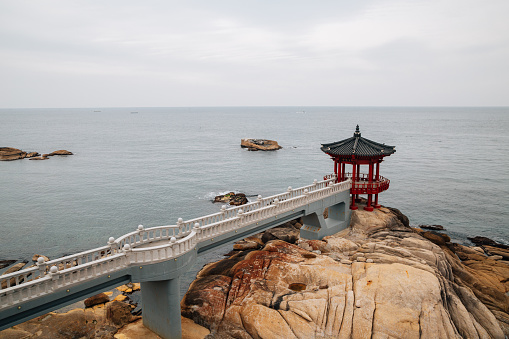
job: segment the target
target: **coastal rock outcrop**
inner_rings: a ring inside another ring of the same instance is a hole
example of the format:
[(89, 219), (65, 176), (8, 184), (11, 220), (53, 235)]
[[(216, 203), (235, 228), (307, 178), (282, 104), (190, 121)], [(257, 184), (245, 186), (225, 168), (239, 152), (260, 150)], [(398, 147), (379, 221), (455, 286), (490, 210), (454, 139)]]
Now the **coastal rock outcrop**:
[(211, 331), (210, 338), (456, 338), (504, 338), (509, 332), (509, 266), (468, 247), (451, 243), (449, 239), (439, 235), (431, 241), (419, 234), (425, 232), (408, 227), (408, 219), (400, 211), (383, 207), (373, 212), (353, 211), (350, 228), (321, 240), (297, 240), (296, 245), (280, 240), (269, 240), (262, 248), (238, 251), (232, 256), (216, 263), (205, 265), (182, 300), (182, 314)]
[(242, 148), (246, 148), (250, 151), (273, 151), (278, 150), (282, 148), (283, 147), (279, 145), (277, 141), (264, 139), (251, 139), (245, 138), (247, 139), (241, 139), (241, 146)]

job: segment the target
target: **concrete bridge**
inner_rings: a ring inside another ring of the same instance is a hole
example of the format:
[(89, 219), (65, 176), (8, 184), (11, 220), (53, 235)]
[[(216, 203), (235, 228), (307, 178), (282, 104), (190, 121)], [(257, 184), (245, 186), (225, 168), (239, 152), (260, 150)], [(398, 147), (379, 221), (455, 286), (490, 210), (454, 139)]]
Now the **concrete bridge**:
[[(176, 225), (160, 226), (145, 229), (141, 224), (136, 231), (124, 235), (116, 239), (111, 237), (106, 246), (48, 261), (40, 258), (34, 267), (0, 276), (0, 330), (4, 329), (96, 294), (129, 282), (140, 282), (143, 304), (143, 321), (145, 326), (164, 338), (181, 338), (179, 277), (192, 266), (198, 256), (227, 243), (239, 240), (299, 217), (304, 218), (300, 236), (307, 239), (320, 239), (346, 228), (350, 220), (350, 191), (352, 187), (351, 179), (336, 183), (336, 175), (326, 175), (323, 181), (315, 181), (310, 185), (296, 189), (289, 187), (286, 192), (265, 198), (259, 196), (256, 201), (240, 206), (230, 208), (222, 207), (220, 212), (185, 221), (179, 218)], [(323, 211), (329, 207), (328, 218), (324, 220)]]

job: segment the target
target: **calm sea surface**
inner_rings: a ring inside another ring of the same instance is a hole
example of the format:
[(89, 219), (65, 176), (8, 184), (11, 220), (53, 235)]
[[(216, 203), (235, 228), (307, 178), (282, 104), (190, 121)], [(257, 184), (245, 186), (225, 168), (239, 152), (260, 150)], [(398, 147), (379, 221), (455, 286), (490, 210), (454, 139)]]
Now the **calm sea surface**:
[[(0, 259), (27, 259), (37, 252), (52, 258), (104, 245), (110, 236), (116, 237), (134, 230), (140, 223), (147, 227), (174, 224), (180, 216), (185, 219), (216, 212), (221, 206), (210, 201), (216, 194), (232, 190), (248, 194), (265, 196), (282, 192), (289, 186), (296, 187), (306, 185), (332, 171), (332, 162), (320, 149), (320, 144), (336, 141), (352, 136), (357, 123), (365, 138), (395, 146), (397, 151), (381, 164), (381, 174), (391, 180), (391, 188), (380, 196), (380, 203), (398, 208), (409, 217), (412, 225), (439, 224), (444, 226), (454, 241), (467, 242), (466, 236), (482, 235), (509, 244), (509, 108), (394, 108), (312, 107), (215, 107), (211, 108), (101, 108), (79, 109), (0, 109), (0, 145), (45, 153), (61, 149), (71, 150), (76, 155), (41, 161), (20, 160), (0, 163)], [(250, 152), (240, 148), (240, 138), (276, 139), (284, 148), (276, 152)], [(202, 258), (201, 265), (213, 257)], [(229, 250), (228, 246), (216, 256)]]

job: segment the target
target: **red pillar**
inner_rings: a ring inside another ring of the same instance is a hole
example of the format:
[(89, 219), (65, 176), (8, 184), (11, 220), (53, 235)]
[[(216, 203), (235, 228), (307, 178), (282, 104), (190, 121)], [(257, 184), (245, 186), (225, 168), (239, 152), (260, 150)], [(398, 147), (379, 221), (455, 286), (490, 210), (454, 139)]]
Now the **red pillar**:
[(356, 173), (356, 169), (357, 165), (354, 163), (353, 162), (352, 170), (352, 194), (350, 210), (357, 210), (358, 208), (355, 204), (355, 200), (356, 196), (357, 195), (353, 194), (353, 190), (355, 186), (355, 182), (357, 181)]
[(342, 180), (343, 182), (346, 178), (346, 174), (345, 172), (346, 168), (345, 163), (342, 163)]
[(343, 174), (342, 169), (342, 164), (341, 159), (338, 163), (338, 167), (337, 182), (339, 182), (343, 181), (342, 178)]
[[(379, 178), (379, 172), (380, 162), (377, 162), (376, 164), (376, 168), (375, 181), (378, 182)], [(375, 196), (374, 207), (378, 209), (379, 208), (382, 206), (378, 203), (378, 192)]]
[[(361, 172), (360, 171), (360, 166), (362, 165), (358, 164), (357, 167), (357, 178), (356, 180), (360, 182), (360, 176)], [(356, 199), (359, 199), (359, 194), (357, 194), (356, 197)]]
[[(368, 192), (369, 192), (372, 187), (373, 179), (373, 163), (371, 162), (369, 163), (368, 182)], [(368, 193), (367, 205), (367, 206), (364, 207), (364, 210), (369, 211), (373, 211), (373, 207), (371, 206), (372, 198), (372, 194), (370, 193)]]
[(337, 169), (338, 165), (337, 160), (338, 159), (334, 158), (334, 173), (336, 176), (337, 178)]

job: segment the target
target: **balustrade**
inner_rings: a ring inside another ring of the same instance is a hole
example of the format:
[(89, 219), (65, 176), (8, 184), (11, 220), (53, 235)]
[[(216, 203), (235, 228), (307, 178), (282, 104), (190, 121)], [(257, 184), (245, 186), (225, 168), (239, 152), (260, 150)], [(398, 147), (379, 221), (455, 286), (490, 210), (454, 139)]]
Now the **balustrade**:
[[(336, 176), (332, 174), (326, 176), (324, 181), (314, 181), (313, 184), (295, 189), (289, 187), (286, 192), (264, 198), (258, 196), (256, 200), (245, 205), (227, 208), (223, 206), (220, 212), (184, 221), (180, 217), (175, 225), (159, 226), (145, 229), (141, 224), (135, 231), (115, 239), (111, 237), (106, 246), (97, 248), (45, 262), (41, 257), (35, 267), (0, 276), (0, 309), (16, 303), (49, 293), (56, 289), (101, 276), (132, 265), (155, 262), (179, 257), (194, 249), (198, 243), (211, 240), (215, 237), (237, 230), (245, 226), (259, 222), (350, 188), (352, 184), (351, 179), (335, 184)], [(384, 179), (378, 185), (382, 187)], [(353, 185), (360, 185), (359, 181)]]

